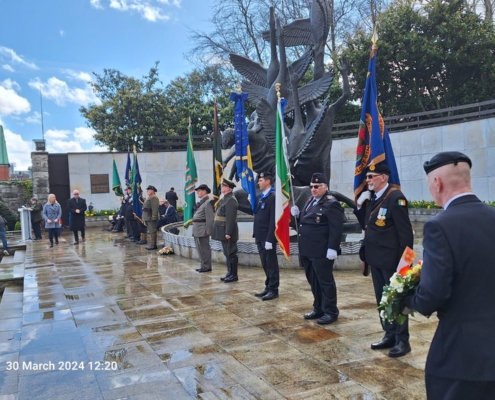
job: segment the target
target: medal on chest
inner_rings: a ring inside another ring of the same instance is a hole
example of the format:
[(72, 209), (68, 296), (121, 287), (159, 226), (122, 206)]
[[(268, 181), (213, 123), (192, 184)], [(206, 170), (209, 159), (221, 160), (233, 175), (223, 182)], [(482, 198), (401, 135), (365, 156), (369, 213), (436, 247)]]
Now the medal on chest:
[(387, 209), (385, 208), (380, 208), (377, 217), (377, 219), (374, 224), (380, 227), (384, 227), (386, 224), (386, 217)]

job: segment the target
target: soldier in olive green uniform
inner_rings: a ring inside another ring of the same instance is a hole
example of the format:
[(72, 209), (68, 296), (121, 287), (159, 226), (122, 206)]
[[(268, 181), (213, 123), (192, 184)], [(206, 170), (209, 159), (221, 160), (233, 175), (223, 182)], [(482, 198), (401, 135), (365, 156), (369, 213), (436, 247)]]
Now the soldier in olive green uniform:
[(148, 196), (144, 203), (143, 208), (143, 215), (142, 213), (143, 220), (146, 224), (149, 233), (151, 238), (151, 244), (145, 248), (148, 250), (157, 249), (157, 228), (156, 226), (159, 219), (159, 199), (156, 195), (157, 190), (154, 186), (150, 185), (147, 188), (147, 192)]
[(213, 228), (212, 239), (221, 241), (224, 254), (226, 258), (227, 268), (227, 275), (220, 279), (226, 283), (231, 282), (238, 281), (237, 271), (238, 267), (237, 245), (238, 237), (237, 212), (238, 204), (236, 199), (233, 194), (233, 188), (237, 186), (231, 181), (224, 178), (221, 187), (221, 191), (224, 196), (219, 202), (216, 211)]

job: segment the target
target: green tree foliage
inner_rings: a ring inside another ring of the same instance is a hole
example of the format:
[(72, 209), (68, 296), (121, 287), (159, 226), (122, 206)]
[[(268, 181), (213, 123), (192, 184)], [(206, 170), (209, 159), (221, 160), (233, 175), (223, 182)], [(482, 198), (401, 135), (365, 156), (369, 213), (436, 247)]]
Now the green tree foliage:
[[(487, 100), (495, 98), (495, 34), (493, 25), (486, 22), (474, 13), (466, 9), (464, 1), (458, 0), (452, 1), (432, 0), (420, 8), (416, 2), (402, 1), (396, 2), (385, 12), (378, 16), (378, 28), (377, 83), (379, 95), (379, 102), (385, 115), (398, 115), (437, 109)], [(358, 100), (362, 98), (371, 43), (371, 33), (360, 30), (347, 39), (347, 48), (345, 52), (352, 65), (353, 86), (353, 99)]]
[(16, 222), (17, 222), (18, 218), (18, 216), (10, 210), (10, 209), (1, 199), (0, 202), (0, 215), (6, 219), (7, 223), (7, 230), (14, 230)]

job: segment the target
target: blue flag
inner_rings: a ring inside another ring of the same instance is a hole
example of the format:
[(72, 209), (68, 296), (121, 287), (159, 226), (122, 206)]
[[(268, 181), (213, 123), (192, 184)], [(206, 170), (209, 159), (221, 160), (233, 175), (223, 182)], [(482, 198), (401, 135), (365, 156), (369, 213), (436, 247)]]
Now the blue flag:
[(370, 165), (374, 165), (383, 161), (390, 168), (391, 172), (388, 183), (400, 190), (400, 181), (393, 151), (388, 131), (385, 125), (382, 117), (378, 109), (377, 100), (376, 71), (376, 56), (377, 48), (374, 44), (370, 56), (365, 89), (362, 104), (362, 109), (359, 127), (358, 138), (356, 163), (355, 167), (354, 190), (355, 199), (357, 198), (366, 187), (366, 168)]
[(126, 187), (130, 186), (132, 176), (131, 161), (130, 154), (128, 151), (127, 157), (127, 161), (125, 173), (125, 183)]
[(250, 149), (245, 114), (244, 103), (248, 96), (247, 92), (239, 94), (232, 92), (229, 99), (235, 102), (234, 114), (235, 130), (235, 155), (237, 174), (240, 178), (242, 187), (250, 196), (250, 202), (254, 214), (257, 207), (256, 190)]
[(142, 187), (141, 189), (142, 180), (140, 175), (139, 168), (136, 151), (134, 151), (131, 178), (131, 182), (133, 201), (133, 211), (134, 217), (140, 221), (144, 224), (142, 220), (142, 206), (144, 202), (142, 196)]

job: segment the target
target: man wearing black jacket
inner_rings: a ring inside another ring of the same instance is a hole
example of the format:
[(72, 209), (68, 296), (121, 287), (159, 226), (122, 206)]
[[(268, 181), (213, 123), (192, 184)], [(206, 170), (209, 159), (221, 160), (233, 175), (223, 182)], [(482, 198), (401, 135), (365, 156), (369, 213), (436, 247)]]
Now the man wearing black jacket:
[[(413, 248), (413, 232), (408, 213), (407, 200), (401, 191), (387, 184), (391, 170), (384, 162), (373, 165), (369, 165), (366, 177), (369, 191), (362, 192), (357, 201), (357, 208), (354, 212), (357, 217), (362, 228), (365, 232), (365, 236), (360, 253), (366, 263), (370, 266), (377, 305), (380, 303), (384, 285), (388, 285), (392, 276), (396, 271), (400, 259), (406, 247)], [(383, 322), (380, 318), (385, 335), (379, 342), (371, 344), (371, 349), (376, 350), (390, 348), (389, 357), (399, 357), (403, 356), (411, 351), (409, 340), (408, 320), (403, 324)]]

